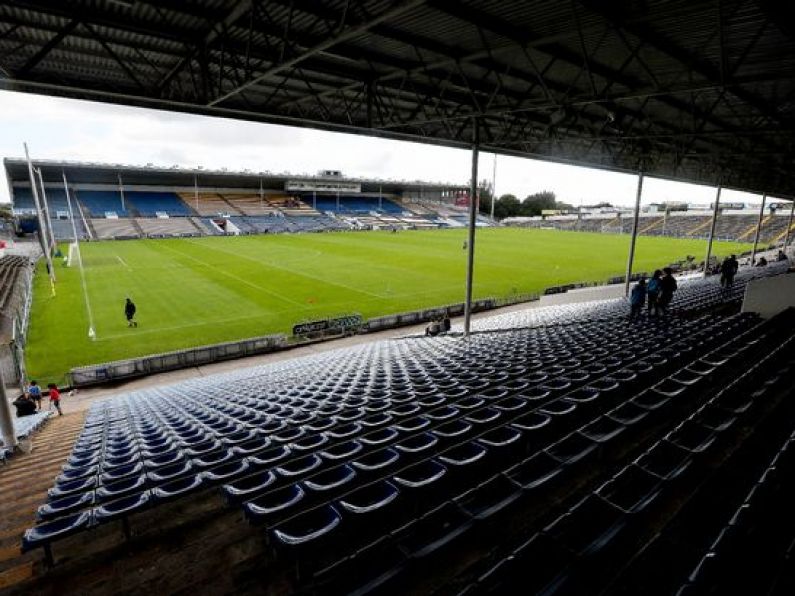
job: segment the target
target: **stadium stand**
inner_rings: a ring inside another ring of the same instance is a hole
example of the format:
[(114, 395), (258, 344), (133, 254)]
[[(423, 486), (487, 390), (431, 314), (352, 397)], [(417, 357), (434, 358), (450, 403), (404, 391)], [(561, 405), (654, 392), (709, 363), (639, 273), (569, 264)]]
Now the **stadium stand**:
[[(464, 344), (455, 336), (384, 341), (117, 397), (93, 405), (68, 460), (38, 512), (39, 523), (24, 534), (23, 549), (43, 548), (52, 564), (54, 544), (118, 522), (129, 537), (133, 525), (178, 498), (219, 495), (265, 536), (269, 547), (296, 572), (295, 585), (326, 592), (371, 591), (394, 583), (452, 549), (483, 550), (465, 574), (468, 593), (497, 592), (521, 584), (530, 592), (561, 584), (574, 591), (586, 585), (602, 586), (620, 573), (638, 535), (650, 540), (647, 514), (665, 517), (683, 493), (697, 498), (704, 455), (729, 446), (747, 452), (735, 430), (764, 420), (760, 413), (786, 402), (771, 397), (786, 384), (795, 320), (791, 310), (765, 322), (752, 314), (711, 314), (713, 307), (732, 308), (749, 279), (783, 272), (782, 264), (766, 268), (742, 270), (731, 293), (715, 292), (715, 279), (682, 281), (669, 318), (627, 321), (625, 300), (535, 310), (494, 318)], [(633, 559), (633, 569), (646, 569), (643, 557)], [(778, 425), (789, 424), (792, 434), (792, 417), (778, 417)], [(522, 524), (506, 525), (507, 516), (518, 516)], [(463, 537), (478, 535), (477, 547)]]

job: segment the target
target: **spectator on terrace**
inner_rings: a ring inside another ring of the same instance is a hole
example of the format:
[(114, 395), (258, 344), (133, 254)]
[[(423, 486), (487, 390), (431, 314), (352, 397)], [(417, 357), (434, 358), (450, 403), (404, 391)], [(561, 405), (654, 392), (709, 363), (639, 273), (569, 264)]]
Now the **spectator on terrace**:
[(660, 279), (660, 294), (657, 303), (660, 310), (664, 313), (668, 313), (668, 308), (673, 297), (674, 292), (677, 290), (678, 286), (677, 282), (670, 267), (663, 268), (663, 275)]
[(16, 408), (16, 414), (18, 418), (33, 415), (35, 414), (37, 410), (35, 402), (27, 394), (23, 394), (12, 403)]
[(426, 327), (425, 334), (426, 336), (430, 336), (432, 337), (438, 335), (441, 331), (441, 326), (439, 321), (433, 321)]
[(764, 256), (760, 257), (756, 265), (756, 267), (763, 267), (767, 266), (768, 262)]
[(661, 289), (661, 282), (662, 270), (655, 270), (652, 277), (649, 281), (646, 289), (648, 302), (648, 314), (651, 316), (655, 316), (659, 314), (658, 301)]
[(30, 399), (34, 402), (38, 411), (42, 410), (41, 409), (41, 402), (42, 398), (41, 389), (38, 385), (36, 380), (31, 380), (30, 384), (27, 390), (27, 394)]
[(451, 330), (451, 323), (449, 315), (446, 312), (441, 322), (441, 326), (442, 332), (447, 333)]
[(130, 298), (127, 298), (125, 306), (125, 315), (127, 319), (128, 323), (128, 327), (137, 327), (137, 322), (133, 320), (137, 309), (135, 305)]
[(720, 268), (721, 277), (720, 282), (722, 287), (727, 288), (733, 284), (733, 281), (739, 267), (739, 264), (734, 254), (723, 260)]
[(50, 405), (49, 407), (50, 411), (54, 406), (58, 412), (60, 417), (63, 415), (60, 404), (60, 393), (55, 383), (48, 384)]
[(783, 250), (779, 250), (777, 256), (777, 261), (784, 261), (788, 260), (788, 258), (786, 254)]
[(630, 317), (633, 318), (637, 317), (640, 313), (646, 299), (647, 292), (645, 279), (641, 278), (631, 292), (630, 299), (631, 310)]

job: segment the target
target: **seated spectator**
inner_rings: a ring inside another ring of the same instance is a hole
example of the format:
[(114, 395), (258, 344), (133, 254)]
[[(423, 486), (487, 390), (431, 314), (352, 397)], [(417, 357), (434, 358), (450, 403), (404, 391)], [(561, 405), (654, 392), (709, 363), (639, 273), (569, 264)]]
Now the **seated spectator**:
[(36, 404), (27, 394), (23, 394), (12, 403), (16, 408), (16, 416), (19, 418), (36, 414)]
[(767, 266), (768, 262), (765, 257), (760, 257), (756, 265), (758, 267), (763, 267)]
[(783, 250), (779, 250), (777, 256), (777, 261), (784, 261), (788, 260), (788, 258), (786, 254)]
[(446, 313), (442, 319), (441, 326), (442, 330), (444, 333), (448, 333), (451, 329), (451, 322), (449, 317)]
[(441, 324), (437, 321), (433, 321), (426, 327), (425, 334), (427, 336), (434, 336), (438, 335), (441, 331)]

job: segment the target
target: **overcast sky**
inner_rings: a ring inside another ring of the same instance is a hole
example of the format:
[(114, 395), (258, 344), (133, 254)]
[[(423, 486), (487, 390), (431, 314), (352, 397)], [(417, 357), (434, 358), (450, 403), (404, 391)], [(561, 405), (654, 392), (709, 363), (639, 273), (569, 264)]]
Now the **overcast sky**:
[[(345, 175), (465, 183), (470, 177), (470, 155), (468, 151), (435, 146), (283, 126), (263, 124), (82, 101), (0, 91), (0, 156), (24, 157), (23, 142), (27, 142), (33, 158), (192, 167), (264, 170), (314, 173), (321, 169), (340, 169)], [(498, 194), (512, 193), (521, 198), (536, 191), (553, 190), (559, 199), (576, 205), (603, 201), (626, 205), (634, 203), (637, 179), (633, 176), (519, 158), (499, 156), (497, 166), (496, 188)], [(714, 188), (647, 178), (644, 183), (643, 204), (667, 200), (707, 203), (714, 199)], [(724, 190), (722, 201), (760, 202), (760, 196)], [(479, 179), (492, 179), (493, 154), (481, 154)], [(4, 172), (0, 187), (0, 202), (9, 202), (8, 187)]]

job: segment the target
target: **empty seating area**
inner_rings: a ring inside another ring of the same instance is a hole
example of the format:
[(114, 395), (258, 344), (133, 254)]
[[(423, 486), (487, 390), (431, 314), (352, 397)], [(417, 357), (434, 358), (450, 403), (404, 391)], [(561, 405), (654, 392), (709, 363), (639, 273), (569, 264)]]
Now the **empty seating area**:
[[(403, 207), (389, 199), (384, 197), (379, 200), (379, 196), (351, 195), (340, 195), (338, 202), (336, 195), (318, 195), (315, 200), (317, 210), (323, 212), (329, 211), (343, 213), (357, 213), (368, 214), (372, 212), (377, 212), (391, 214), (402, 214)], [(312, 205), (312, 197), (304, 197), (305, 201)]]
[(170, 192), (136, 191), (125, 191), (125, 195), (126, 205), (132, 214), (142, 217), (154, 217), (162, 213), (172, 217), (189, 216), (193, 214), (192, 210), (181, 199), (176, 193)]
[(122, 205), (122, 199), (120, 191), (98, 191), (80, 190), (75, 193), (76, 197), (81, 204), (87, 216), (94, 218), (104, 218), (109, 213), (114, 213), (119, 217), (123, 217), (128, 215), (126, 205)]
[(192, 222), (188, 217), (170, 217), (168, 218), (139, 218), (135, 219), (143, 234), (148, 237), (196, 236), (203, 234)]
[(0, 260), (0, 313), (4, 313), (12, 317), (15, 316), (14, 313), (9, 312), (12, 306), (20, 275), (32, 267), (32, 263), (27, 257), (21, 256), (3, 256)]
[(179, 197), (197, 213), (202, 216), (215, 216), (219, 214), (239, 215), (242, 213), (224, 199), (222, 195), (212, 192), (198, 192), (198, 200), (193, 193), (178, 193)]
[[(699, 500), (703, 468), (720, 471), (725, 458), (762, 453), (736, 431), (773, 421), (771, 438), (788, 425), (787, 437), (795, 430), (792, 407), (778, 395), (790, 378), (795, 317), (790, 311), (766, 322), (751, 314), (708, 314), (709, 306), (735, 303), (734, 295), (716, 296), (708, 280), (682, 284), (674, 315), (659, 319), (627, 321), (625, 304), (616, 301), (536, 310), (535, 319), (503, 318), (465, 340), (456, 335), (388, 340), (128, 394), (94, 404), (68, 461), (38, 513), (39, 523), (25, 534), (23, 549), (44, 548), (51, 563), (58, 560), (60, 541), (117, 524), (129, 538), (143, 519), (178, 499), (213, 500), (222, 512), (248, 522), (236, 531), (262, 536), (268, 553), (258, 572), (271, 580), (270, 565), (288, 590), (333, 593), (398, 589), (404, 581), (420, 592), (427, 573), (440, 584), (474, 593), (501, 592), (520, 584), (530, 593), (560, 585), (573, 594), (587, 585), (604, 586), (617, 577), (638, 594), (625, 562), (638, 577), (651, 559), (644, 558), (637, 542), (655, 544), (647, 515), (667, 526), (682, 498)], [(682, 552), (673, 579), (686, 580), (690, 558)], [(740, 273), (737, 287), (752, 276), (779, 272), (773, 268)], [(782, 530), (779, 553), (789, 557)]]
[(139, 238), (141, 235), (140, 229), (135, 225), (134, 219), (124, 218), (110, 219), (90, 219), (89, 222), (95, 233), (95, 238), (100, 239), (131, 238)]
[(235, 209), (245, 216), (255, 216), (270, 215), (278, 212), (278, 209), (268, 201), (266, 197), (261, 198), (259, 194), (253, 193), (222, 193), (224, 199), (235, 207)]
[[(664, 217), (654, 213), (641, 213), (639, 220), (638, 233), (642, 235), (667, 236), (690, 238), (706, 238), (710, 233), (711, 215), (689, 215), (684, 212), (677, 212)], [(536, 218), (511, 224), (526, 227), (609, 233), (630, 233), (632, 228), (632, 214), (625, 214), (619, 217), (612, 213), (604, 216), (592, 216), (588, 215), (578, 219), (572, 216)], [(757, 215), (750, 213), (721, 213), (716, 222), (715, 237), (719, 239), (753, 242), (757, 221)], [(763, 244), (780, 242), (786, 230), (789, 214), (782, 212), (764, 217), (760, 233), (760, 240)]]

